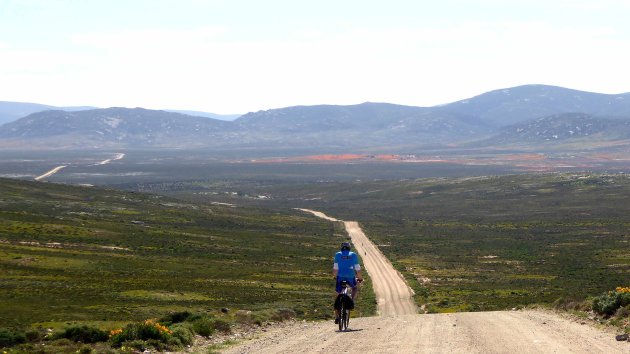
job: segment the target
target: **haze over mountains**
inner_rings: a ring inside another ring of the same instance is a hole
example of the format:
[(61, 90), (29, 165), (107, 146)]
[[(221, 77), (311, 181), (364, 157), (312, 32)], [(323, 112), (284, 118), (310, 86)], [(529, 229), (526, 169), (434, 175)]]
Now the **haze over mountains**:
[(416, 107), (382, 103), (367, 103), (344, 106), (328, 105), (298, 106), (248, 113), (231, 122), (171, 112), (140, 109), (114, 108), (73, 111), (52, 110), (34, 113), (10, 123), (0, 126), (0, 146), (7, 148), (50, 148), (73, 149), (110, 147), (123, 148), (276, 148), (289, 149), (296, 146), (324, 150), (335, 149), (403, 152), (421, 148), (459, 145), (469, 147), (550, 146), (575, 141), (583, 145), (630, 141), (630, 93), (614, 95), (593, 93), (545, 85), (528, 85), (493, 91), (468, 99), (433, 107)]

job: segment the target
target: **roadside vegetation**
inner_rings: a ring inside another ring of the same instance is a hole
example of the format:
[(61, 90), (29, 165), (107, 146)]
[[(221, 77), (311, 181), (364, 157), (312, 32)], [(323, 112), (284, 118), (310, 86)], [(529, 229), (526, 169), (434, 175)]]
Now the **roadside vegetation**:
[[(253, 326), (290, 319), (332, 319), (333, 282), (331, 272), (333, 255), (344, 236), (339, 226), (295, 212), (272, 212), (260, 208), (196, 204), (161, 196), (94, 188), (0, 179), (0, 321), (0, 347), (16, 346), (25, 352), (75, 352), (93, 340), (92, 349), (134, 347), (175, 348), (185, 344), (185, 338), (177, 335), (186, 332), (207, 336), (235, 325), (248, 323)], [(358, 315), (374, 314), (373, 294), (358, 306)], [(181, 325), (174, 320), (164, 320), (170, 313), (191, 313)], [(44, 349), (32, 345), (47, 344)]]
[[(301, 207), (320, 210), (334, 217), (346, 220), (358, 220), (368, 235), (403, 274), (415, 290), (417, 303), (429, 312), (500, 310), (518, 308), (530, 304), (551, 304), (559, 298), (592, 298), (617, 287), (630, 285), (630, 202), (630, 176), (623, 174), (566, 173), (548, 173), (465, 178), (436, 178), (412, 180), (379, 180), (344, 182), (296, 183), (233, 181), (221, 183), (216, 181), (196, 182), (194, 191), (182, 185), (171, 195), (198, 200), (209, 195), (222, 202), (279, 208)], [(266, 195), (266, 200), (255, 199), (255, 195)]]
[(630, 334), (630, 287), (618, 287), (615, 289), (604, 293), (598, 296), (592, 297), (588, 299), (564, 298), (557, 299), (553, 304), (554, 309), (569, 313), (581, 319), (586, 319), (603, 324), (618, 327), (627, 340), (627, 334)]

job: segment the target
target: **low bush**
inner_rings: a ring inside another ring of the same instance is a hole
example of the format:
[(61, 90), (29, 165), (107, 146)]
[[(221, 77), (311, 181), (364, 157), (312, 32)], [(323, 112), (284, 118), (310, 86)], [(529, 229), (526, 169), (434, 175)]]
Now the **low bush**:
[(42, 331), (36, 330), (30, 330), (25, 333), (26, 338), (27, 342), (36, 342), (41, 340), (44, 338), (44, 334)]
[(630, 305), (630, 292), (626, 291), (622, 291), (627, 288), (619, 288), (614, 291), (610, 291), (604, 294), (593, 299), (592, 306), (593, 310), (600, 315), (609, 316), (613, 315), (618, 309), (625, 306)]
[(98, 328), (85, 325), (83, 326), (75, 326), (67, 328), (62, 332), (56, 335), (55, 338), (66, 338), (71, 340), (75, 342), (90, 343), (102, 342), (107, 341), (109, 337), (107, 332), (103, 331)]
[(617, 309), (617, 310), (615, 313), (615, 317), (620, 318), (630, 318), (630, 305), (626, 305)]
[(244, 310), (240, 310), (235, 313), (235, 319), (238, 323), (247, 324), (252, 324), (254, 321), (254, 317), (251, 311)]
[(557, 310), (572, 311), (587, 311), (591, 310), (591, 304), (589, 301), (581, 299), (567, 298), (563, 297), (555, 300), (553, 304), (553, 308)]
[(272, 315), (271, 319), (275, 321), (280, 322), (295, 318), (296, 314), (294, 310), (286, 308), (282, 308), (278, 310)]
[(200, 335), (205, 337), (209, 337), (213, 334), (215, 330), (214, 323), (214, 319), (209, 316), (200, 316), (202, 317), (195, 318), (192, 322), (192, 328), (194, 332)]
[(162, 343), (167, 343), (173, 332), (168, 328), (152, 320), (145, 320), (147, 321), (136, 323), (132, 323), (121, 329), (115, 330), (110, 332), (110, 340), (113, 347), (119, 347), (123, 345), (123, 343), (128, 342), (156, 340)]
[(173, 333), (172, 334), (173, 337), (178, 339), (182, 345), (189, 345), (193, 344), (194, 338), (194, 333), (192, 328), (190, 324), (180, 323), (173, 326), (172, 329)]
[(180, 312), (174, 312), (167, 315), (163, 317), (159, 320), (159, 322), (165, 325), (169, 325), (183, 322), (187, 320), (192, 314), (190, 312), (186, 311), (182, 311)]
[(0, 329), (0, 347), (10, 347), (19, 344), (26, 343), (26, 337), (24, 332), (18, 330), (8, 329)]
[(231, 333), (232, 329), (231, 323), (229, 321), (222, 318), (217, 318), (213, 320), (213, 326), (215, 330), (224, 333)]

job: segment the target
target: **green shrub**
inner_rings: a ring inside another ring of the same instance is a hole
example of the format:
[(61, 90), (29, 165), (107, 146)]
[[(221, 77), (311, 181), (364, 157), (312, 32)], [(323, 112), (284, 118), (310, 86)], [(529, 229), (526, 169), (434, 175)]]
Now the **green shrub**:
[(617, 310), (622, 307), (630, 304), (630, 293), (626, 292), (609, 291), (609, 292), (598, 297), (594, 298), (592, 307), (595, 312), (601, 315), (610, 316), (614, 314)]
[(172, 336), (178, 339), (182, 345), (189, 345), (193, 344), (194, 338), (194, 334), (193, 330), (189, 324), (180, 323), (173, 326), (172, 329), (173, 333)]
[(152, 339), (146, 340), (146, 346), (152, 348), (153, 348), (161, 352), (166, 350), (169, 348), (167, 344), (172, 338), (171, 336), (164, 341), (162, 341), (158, 339)]
[(181, 311), (183, 312), (174, 312), (167, 315), (163, 317), (158, 321), (166, 325), (169, 325), (186, 321), (192, 314), (190, 312), (186, 311)]
[(169, 348), (181, 348), (183, 344), (179, 338), (174, 336), (172, 336), (167, 339), (166, 347)]
[(110, 338), (112, 346), (119, 347), (123, 345), (123, 343), (130, 342), (141, 341), (156, 340), (162, 343), (166, 343), (171, 336), (172, 331), (164, 326), (151, 320), (149, 320), (142, 322), (129, 324), (120, 330), (112, 331)]
[(44, 334), (41, 331), (37, 330), (30, 330), (25, 333), (26, 339), (29, 342), (35, 342), (39, 341), (44, 338)]
[(224, 333), (231, 333), (232, 327), (230, 322), (229, 321), (222, 318), (218, 318), (213, 320), (213, 328), (218, 331)]
[(16, 330), (6, 329), (0, 329), (0, 347), (10, 347), (19, 344), (26, 343), (26, 338), (24, 332)]
[(194, 320), (192, 323), (192, 327), (195, 332), (200, 335), (206, 337), (210, 337), (214, 333), (215, 329), (214, 325), (214, 321), (211, 317), (207, 316), (203, 316)]
[(188, 322), (193, 322), (200, 319), (205, 317), (209, 317), (209, 315), (205, 313), (195, 313), (191, 315), (185, 320)]
[(107, 332), (103, 331), (98, 328), (85, 325), (83, 326), (76, 326), (67, 328), (62, 332), (57, 335), (56, 338), (66, 338), (76, 342), (89, 343), (103, 342), (108, 340), (108, 336)]

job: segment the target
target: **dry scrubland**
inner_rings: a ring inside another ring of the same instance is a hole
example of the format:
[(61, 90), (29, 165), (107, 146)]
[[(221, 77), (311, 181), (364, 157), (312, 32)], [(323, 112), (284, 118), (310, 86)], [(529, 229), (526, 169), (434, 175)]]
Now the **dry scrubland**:
[[(223, 205), (200, 205), (154, 195), (2, 179), (0, 186), (0, 340), (29, 331), (36, 343), (50, 327), (57, 333), (70, 326), (90, 325), (106, 331), (124, 328), (125, 323), (164, 318), (169, 323), (168, 314), (189, 312), (212, 320), (221, 319), (233, 324), (239, 322), (254, 324), (295, 317), (309, 319), (331, 319), (331, 258), (336, 245), (343, 236), (343, 229), (298, 213), (275, 213), (256, 208), (235, 208)], [(374, 313), (374, 302), (367, 295), (361, 307), (364, 314)], [(231, 310), (225, 315), (219, 310), (226, 307)], [(78, 349), (70, 345), (70, 351)]]

